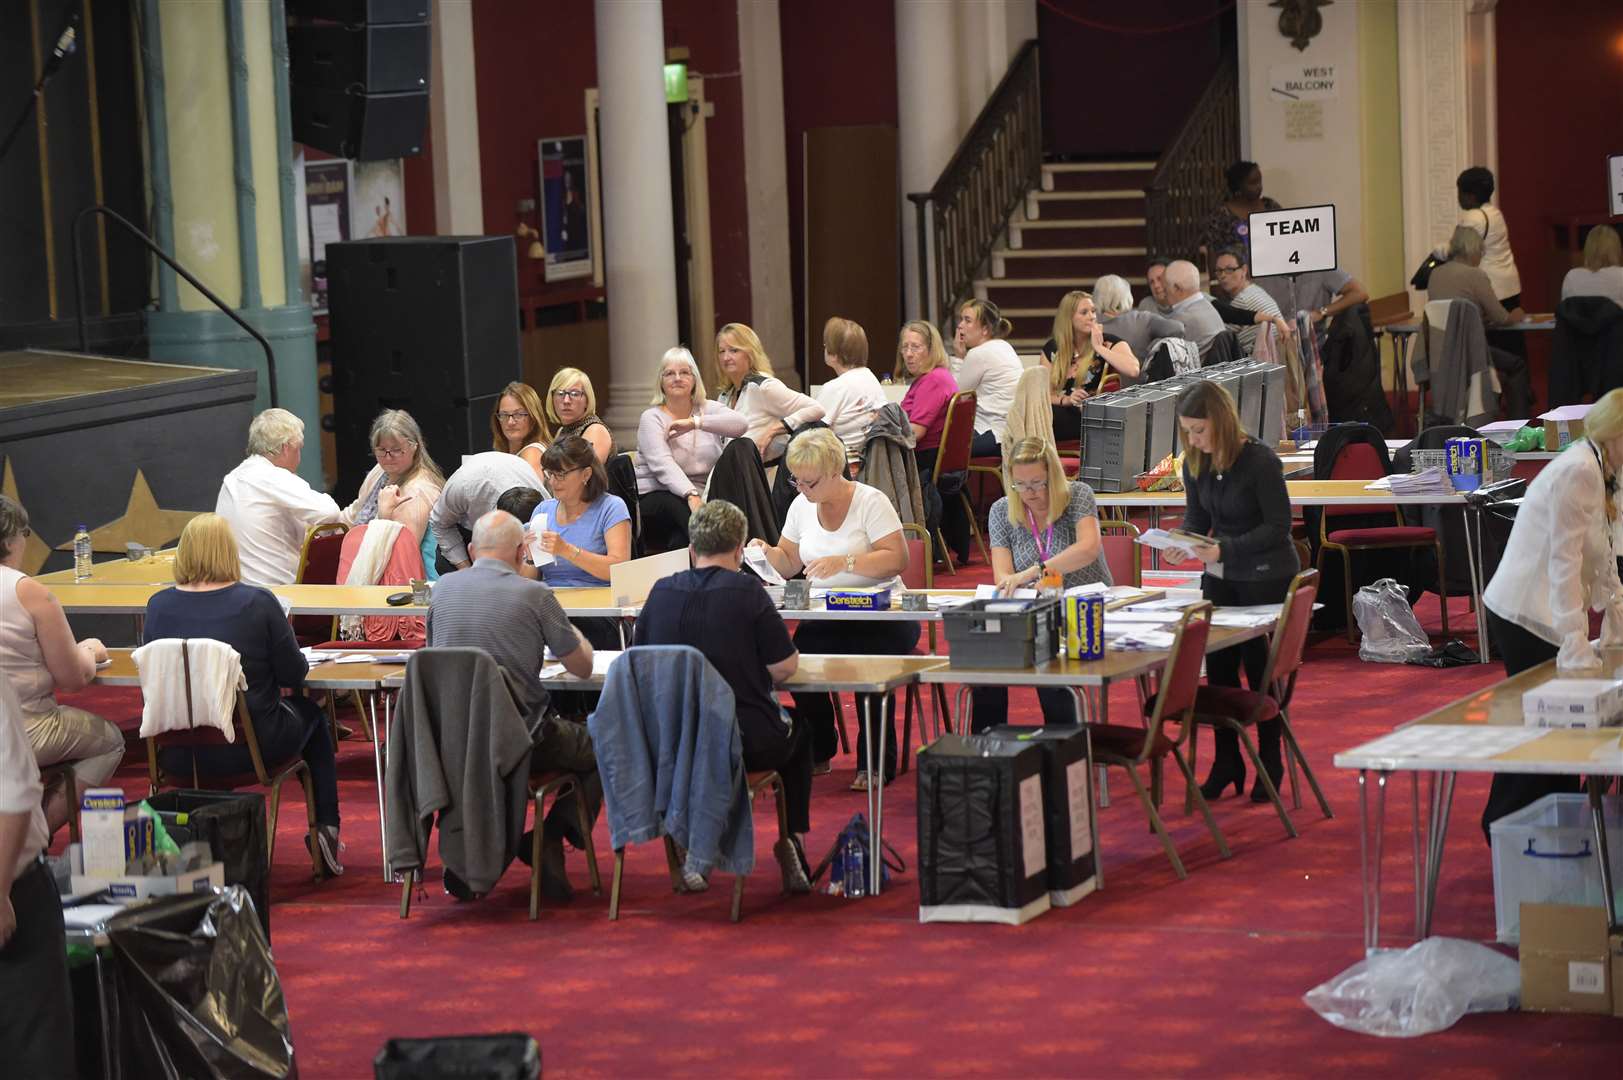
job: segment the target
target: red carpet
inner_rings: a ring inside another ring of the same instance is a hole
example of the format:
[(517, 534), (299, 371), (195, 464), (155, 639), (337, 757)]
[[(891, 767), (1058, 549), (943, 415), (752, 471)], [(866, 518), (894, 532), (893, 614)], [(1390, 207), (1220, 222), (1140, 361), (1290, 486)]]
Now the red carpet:
[[(1225, 862), (1170, 788), (1168, 820), (1191, 875), (1178, 883), (1121, 774), (1112, 776), (1113, 806), (1100, 812), (1107, 888), (1074, 908), (1054, 911), (1023, 927), (919, 925), (916, 880), (910, 872), (877, 900), (779, 896), (769, 808), (757, 810), (758, 868), (746, 888), (744, 922), (727, 922), (728, 878), (702, 896), (672, 895), (658, 844), (629, 852), (620, 922), (606, 920), (607, 899), (589, 895), (581, 855), (569, 855), (578, 899), (527, 921), (527, 870), (517, 863), (486, 901), (461, 906), (442, 894), (435, 873), (408, 921), (398, 919), (398, 888), (381, 881), (370, 746), (357, 740), (342, 744), (340, 766), (348, 874), (335, 882), (312, 884), (301, 844), (302, 806), (285, 807), (273, 886), (275, 950), (303, 1077), (369, 1077), (373, 1055), (388, 1037), (521, 1030), (540, 1040), (547, 1076), (758, 1075), (1192, 1076), (1411, 1075), (1615, 1075), (1620, 1024), (1607, 1018), (1527, 1014), (1468, 1017), (1449, 1032), (1414, 1040), (1385, 1040), (1339, 1031), (1304, 1006), (1301, 994), (1361, 958), (1361, 919), (1355, 775), (1333, 769), (1331, 755), (1500, 677), (1499, 666), (1442, 670), (1361, 663), (1342, 638), (1315, 642), (1293, 712), (1300, 737), (1338, 816), (1327, 821), (1306, 803), (1294, 816), (1302, 837), (1288, 841), (1272, 809), (1229, 796), (1214, 808), (1235, 856)], [(1494, 932), (1490, 860), (1477, 823), (1487, 784), (1460, 779), (1434, 932), (1487, 941)], [(1388, 839), (1387, 943), (1398, 943), (1412, 928), (1406, 782), (1398, 783)], [(817, 858), (864, 799), (847, 791), (854, 762), (846, 757), (817, 784), (809, 849)], [(912, 770), (887, 791), (887, 835), (913, 867), (915, 826)], [(102, 692), (79, 697), (133, 720), (132, 695)], [(144, 757), (134, 743), (120, 779), (143, 791)], [(1014, 719), (1037, 723), (1034, 697), (1014, 693)], [(595, 834), (606, 887), (612, 863), (605, 825)], [(987, 578), (978, 562), (958, 582)]]

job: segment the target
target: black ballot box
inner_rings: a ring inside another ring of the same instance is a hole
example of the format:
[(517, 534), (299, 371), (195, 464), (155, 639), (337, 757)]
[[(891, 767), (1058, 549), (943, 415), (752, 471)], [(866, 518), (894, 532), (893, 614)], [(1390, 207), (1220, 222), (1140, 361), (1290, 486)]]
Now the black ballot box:
[(1048, 889), (1054, 906), (1071, 906), (1097, 889), (1097, 862), (1091, 768), (1088, 758), (1086, 734), (1080, 725), (1024, 726), (1004, 724), (982, 733), (988, 737), (1036, 747), (1043, 753), (1043, 789)]
[(1047, 911), (1050, 905), (1043, 805), (1043, 751), (1031, 743), (977, 736), (945, 735), (920, 751), (917, 759), (920, 922), (999, 922), (1017, 926)]

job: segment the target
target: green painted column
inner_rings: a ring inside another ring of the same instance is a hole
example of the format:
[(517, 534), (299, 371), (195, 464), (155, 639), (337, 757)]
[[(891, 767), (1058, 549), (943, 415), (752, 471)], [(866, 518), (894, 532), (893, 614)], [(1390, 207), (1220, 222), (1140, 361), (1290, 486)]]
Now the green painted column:
[[(184, 0), (141, 0), (151, 189), (160, 243), (270, 341), (276, 359), (278, 403), (306, 422), (306, 446), (300, 474), (319, 487), (322, 478), (314, 321), (300, 291), (283, 0), (227, 0), (213, 5)], [(147, 331), (152, 359), (255, 371), (260, 374), (256, 411), (270, 406), (269, 377), (262, 348), (190, 286), (160, 273), (159, 310), (147, 312)]]

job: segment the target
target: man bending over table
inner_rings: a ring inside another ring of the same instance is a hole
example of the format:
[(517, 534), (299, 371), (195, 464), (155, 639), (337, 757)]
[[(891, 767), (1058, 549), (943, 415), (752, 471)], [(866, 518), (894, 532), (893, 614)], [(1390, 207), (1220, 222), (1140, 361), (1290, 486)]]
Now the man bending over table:
[[(434, 588), (426, 627), (429, 647), (470, 647), (485, 650), (507, 674), (536, 743), (531, 759), (532, 775), (560, 769), (581, 774), (580, 797), (585, 797), (589, 821), (595, 821), (603, 796), (590, 737), (584, 725), (547, 715), (548, 695), (539, 678), (547, 647), (573, 676), (586, 677), (592, 672), (592, 649), (571, 624), (549, 586), (519, 575), (524, 527), (510, 514), (496, 509), (480, 517), (473, 527), (470, 568), (441, 578)], [(542, 855), (542, 890), (550, 899), (567, 900), (574, 894), (565, 874), (562, 838), (580, 850), (586, 841), (578, 832), (573, 793), (556, 800), (546, 818), (546, 842)], [(529, 862), (532, 841), (526, 839), (520, 844), (519, 857)], [(453, 882), (446, 885), (457, 896)]]

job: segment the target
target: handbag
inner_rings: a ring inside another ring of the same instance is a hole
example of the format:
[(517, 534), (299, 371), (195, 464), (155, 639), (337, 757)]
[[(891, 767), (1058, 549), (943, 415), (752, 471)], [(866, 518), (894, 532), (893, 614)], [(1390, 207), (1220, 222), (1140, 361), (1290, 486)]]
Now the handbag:
[(1423, 291), (1427, 289), (1432, 271), (1447, 260), (1432, 253), (1427, 255), (1410, 280), (1410, 284), (1415, 288)]

